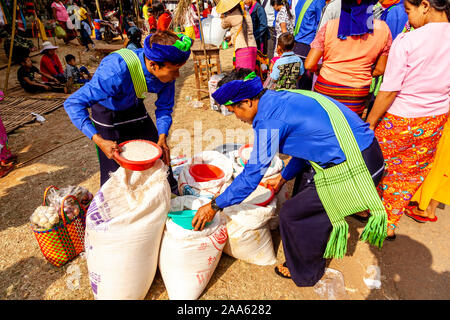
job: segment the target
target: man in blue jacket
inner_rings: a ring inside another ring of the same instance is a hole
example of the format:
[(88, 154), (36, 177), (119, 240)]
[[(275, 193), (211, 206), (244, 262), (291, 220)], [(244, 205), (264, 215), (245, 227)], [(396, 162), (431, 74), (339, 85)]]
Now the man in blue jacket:
[[(172, 114), (174, 103), (175, 79), (179, 77), (179, 70), (189, 58), (192, 41), (188, 36), (179, 36), (169, 31), (159, 31), (145, 39), (144, 48), (133, 50), (126, 50), (127, 54), (132, 56), (134, 62), (126, 61), (124, 56), (118, 53), (111, 54), (104, 58), (93, 76), (92, 80), (69, 97), (64, 103), (64, 107), (74, 125), (97, 145), (101, 172), (101, 186), (109, 179), (109, 173), (115, 171), (119, 166), (114, 159), (114, 152), (119, 150), (118, 144), (124, 141), (136, 139), (143, 139), (150, 140), (158, 144), (163, 150), (163, 161), (170, 167), (170, 152), (167, 143), (167, 136), (172, 123)], [(156, 127), (147, 113), (142, 97), (144, 91), (156, 93), (158, 97), (155, 103)], [(176, 192), (177, 184), (170, 170), (169, 181), (173, 192)], [(93, 115), (89, 115), (88, 108), (90, 107)], [(137, 79), (132, 77), (138, 73)], [(136, 82), (140, 84), (139, 91)]]
[[(230, 206), (241, 203), (256, 189), (277, 152), (292, 156), (288, 164), (278, 176), (266, 182), (278, 192), (286, 181), (296, 178), (294, 186), (293, 197), (284, 204), (280, 212), (280, 230), (287, 264), (276, 266), (276, 273), (284, 277), (291, 278), (299, 286), (312, 286), (322, 277), (325, 267), (324, 251), (331, 231), (331, 224), (317, 191), (314, 178), (315, 172), (308, 161), (312, 161), (324, 169), (333, 167), (347, 160), (338, 140), (327, 112), (316, 99), (302, 93), (283, 91), (273, 91), (264, 89), (259, 78), (248, 69), (240, 69), (228, 75), (219, 82), (217, 90), (213, 93), (213, 97), (218, 103), (223, 104), (241, 120), (252, 125), (255, 133), (254, 148), (244, 169), (224, 192), (199, 209), (191, 222), (195, 230), (202, 230), (206, 222), (210, 222), (218, 211)], [(355, 139), (365, 165), (372, 178), (370, 182), (373, 193), (378, 197), (375, 188), (384, 173), (384, 160), (381, 150), (372, 130), (353, 112), (344, 105), (328, 97), (342, 113)], [(338, 180), (345, 180), (350, 177), (344, 173)], [(377, 199), (382, 207), (381, 200)]]

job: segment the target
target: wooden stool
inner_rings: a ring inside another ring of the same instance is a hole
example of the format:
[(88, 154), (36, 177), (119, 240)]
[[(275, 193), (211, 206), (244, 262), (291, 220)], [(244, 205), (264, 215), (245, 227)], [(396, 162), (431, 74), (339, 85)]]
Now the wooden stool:
[(216, 74), (220, 74), (221, 72), (219, 51), (221, 50), (216, 46), (208, 44), (205, 44), (206, 56), (201, 43), (195, 42), (191, 49), (193, 56), (196, 81), (197, 97), (200, 102), (202, 98), (202, 92), (205, 92), (209, 98), (208, 82), (209, 80), (207, 68), (209, 65), (210, 71), (210, 76)]

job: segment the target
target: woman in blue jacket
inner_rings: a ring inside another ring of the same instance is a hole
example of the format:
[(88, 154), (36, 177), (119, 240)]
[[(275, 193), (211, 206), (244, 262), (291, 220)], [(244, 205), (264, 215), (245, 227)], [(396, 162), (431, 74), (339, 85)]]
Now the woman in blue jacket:
[[(224, 208), (241, 203), (256, 189), (277, 152), (293, 156), (280, 175), (266, 182), (278, 192), (285, 182), (295, 178), (293, 197), (284, 204), (280, 212), (280, 230), (286, 263), (276, 266), (275, 272), (282, 277), (291, 278), (299, 286), (313, 286), (324, 274), (326, 258), (343, 257), (346, 250), (348, 227), (343, 217), (369, 209), (371, 215), (360, 238), (380, 247), (387, 233), (387, 214), (374, 186), (381, 180), (384, 169), (384, 162), (381, 150), (372, 130), (357, 115), (342, 104), (318, 93), (307, 91), (274, 91), (263, 89), (260, 78), (246, 69), (240, 69), (221, 80), (212, 96), (218, 103), (226, 105), (229, 111), (234, 112), (237, 118), (252, 125), (255, 133), (254, 148), (244, 169), (223, 193), (198, 210), (192, 222), (194, 230), (202, 230), (206, 222), (212, 221), (216, 213)], [(364, 175), (364, 181), (354, 178), (360, 174)]]

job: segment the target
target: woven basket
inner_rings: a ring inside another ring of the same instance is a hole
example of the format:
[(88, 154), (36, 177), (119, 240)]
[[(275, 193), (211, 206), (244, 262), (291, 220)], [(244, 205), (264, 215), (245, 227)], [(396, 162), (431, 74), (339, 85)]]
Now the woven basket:
[[(84, 245), (85, 223), (87, 208), (80, 204), (77, 198), (72, 195), (68, 195), (63, 199), (61, 207), (61, 213), (62, 221), (52, 228), (44, 231), (35, 230), (31, 224), (31, 227), (44, 256), (53, 266), (60, 267), (72, 260), (84, 251)], [(78, 216), (70, 221), (64, 212), (64, 203), (69, 198), (73, 199), (78, 206), (79, 206), (80, 212)], [(53, 186), (49, 186), (45, 191), (43, 205), (46, 205), (46, 199), (48, 191), (52, 188), (59, 189)]]

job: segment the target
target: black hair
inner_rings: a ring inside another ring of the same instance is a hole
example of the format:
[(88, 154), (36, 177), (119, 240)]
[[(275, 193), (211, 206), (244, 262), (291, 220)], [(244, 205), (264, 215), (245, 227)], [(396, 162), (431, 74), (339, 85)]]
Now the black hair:
[[(427, 0), (430, 4), (431, 7), (438, 11), (443, 11), (445, 12), (447, 16), (447, 20), (449, 20), (450, 22), (450, 0)], [(407, 0), (409, 3), (417, 7), (421, 4), (423, 0)]]
[(271, 0), (270, 5), (271, 3), (271, 6), (277, 5), (281, 5), (285, 7), (288, 15), (289, 19), (293, 19), (293, 18), (288, 1), (286, 0)]
[(278, 44), (281, 48), (283, 52), (293, 51), (295, 44), (295, 40), (293, 34), (289, 33), (290, 32), (285, 32), (278, 37)]
[[(236, 80), (242, 80), (248, 75), (253, 72), (251, 69), (243, 68), (238, 68), (240, 69), (235, 69), (231, 72), (227, 74), (218, 82), (217, 87), (218, 88), (227, 83)], [(263, 89), (262, 91), (255, 96), (249, 99), (253, 100), (257, 100), (261, 98), (267, 90), (268, 89)], [(240, 102), (235, 103), (239, 105)]]
[(156, 3), (152, 4), (152, 7), (150, 11), (151, 11), (152, 15), (154, 15), (156, 19), (158, 19), (160, 15), (164, 13), (165, 11), (164, 5), (163, 4), (159, 2), (154, 2)]
[(19, 57), (18, 62), (20, 63), (24, 63), (27, 58), (30, 58), (29, 55), (23, 55)]
[(65, 61), (68, 63), (73, 59), (75, 59), (75, 56), (71, 54), (67, 54), (65, 57)]

